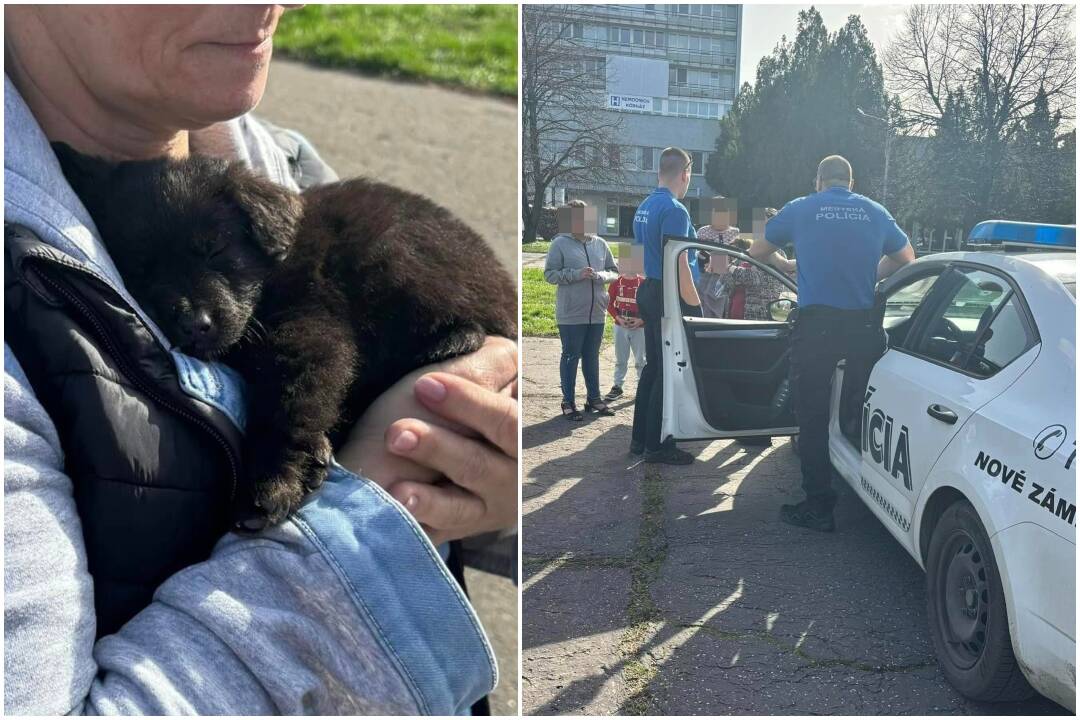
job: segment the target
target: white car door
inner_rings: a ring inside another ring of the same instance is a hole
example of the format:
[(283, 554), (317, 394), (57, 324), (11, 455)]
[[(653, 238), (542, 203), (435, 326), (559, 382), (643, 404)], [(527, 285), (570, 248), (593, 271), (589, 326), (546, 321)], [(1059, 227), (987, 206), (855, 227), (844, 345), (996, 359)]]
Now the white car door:
[(719, 246), (683, 238), (666, 238), (663, 251), (664, 312), (662, 322), (664, 380), (662, 436), (682, 440), (706, 439), (756, 435), (779, 436), (797, 434), (789, 388), (789, 322), (770, 319), (731, 319), (685, 315), (679, 294), (679, 264), (684, 262), (684, 253), (704, 250), (716, 258), (715, 263), (739, 267), (740, 281), (760, 282), (768, 276), (770, 292), (791, 306), (796, 296), (792, 280), (729, 246)]
[(873, 501), (869, 503), (895, 534), (902, 530), (906, 541), (918, 495), (934, 464), (958, 432), (979, 433), (978, 423), (967, 424), (972, 415), (1014, 383), (1037, 355), (1037, 335), (1022, 297), (1007, 277), (984, 266), (956, 263), (942, 274), (899, 343), (893, 344), (874, 367), (864, 396), (860, 442), (860, 490)]

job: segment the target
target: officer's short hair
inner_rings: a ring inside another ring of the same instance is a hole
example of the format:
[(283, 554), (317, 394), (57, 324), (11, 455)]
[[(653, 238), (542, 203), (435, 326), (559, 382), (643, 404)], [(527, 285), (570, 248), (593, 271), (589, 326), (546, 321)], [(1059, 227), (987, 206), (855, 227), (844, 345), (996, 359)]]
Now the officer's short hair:
[(691, 158), (689, 154), (680, 148), (674, 147), (668, 147), (663, 150), (660, 155), (659, 168), (659, 177), (669, 178), (677, 176), (687, 169), (691, 162)]
[(852, 168), (849, 162), (843, 156), (837, 155), (830, 155), (822, 160), (819, 164), (817, 174), (818, 179), (827, 185), (843, 185), (847, 186), (851, 181), (852, 175)]

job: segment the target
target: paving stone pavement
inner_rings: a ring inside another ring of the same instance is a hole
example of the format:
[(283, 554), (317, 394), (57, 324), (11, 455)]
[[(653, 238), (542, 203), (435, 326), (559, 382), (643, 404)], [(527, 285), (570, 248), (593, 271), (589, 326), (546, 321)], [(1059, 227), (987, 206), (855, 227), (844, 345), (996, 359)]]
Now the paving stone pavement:
[[(511, 272), (517, 274), (519, 245), (517, 187), (517, 112), (513, 102), (413, 83), (398, 83), (277, 59), (272, 64), (266, 93), (255, 113), (277, 124), (303, 132), (341, 177), (368, 176), (426, 195), (454, 212), (491, 243), (500, 262)], [(466, 579), (474, 604), (494, 648), (501, 680), (490, 698), (493, 715), (518, 715), (518, 589), (510, 580), (485, 573), (468, 571)]]
[[(852, 492), (841, 489), (835, 534), (820, 534), (783, 525), (775, 519), (780, 503), (798, 498), (799, 466), (786, 438), (763, 450), (727, 441), (682, 444), (698, 456), (688, 467), (645, 466), (627, 454), (635, 384), (632, 369), (615, 418), (588, 417), (580, 424), (559, 418), (558, 339), (523, 339), (524, 472), (523, 485), (523, 712), (527, 714), (1068, 714), (1043, 697), (1005, 706), (966, 701), (945, 681), (934, 660), (926, 620), (924, 574)], [(602, 349), (601, 378), (605, 390), (612, 379), (613, 347)]]

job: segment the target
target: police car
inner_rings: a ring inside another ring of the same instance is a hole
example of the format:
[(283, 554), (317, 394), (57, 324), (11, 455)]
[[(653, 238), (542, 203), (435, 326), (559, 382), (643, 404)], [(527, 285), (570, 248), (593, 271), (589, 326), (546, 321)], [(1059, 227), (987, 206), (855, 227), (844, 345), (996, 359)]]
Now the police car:
[[(924, 256), (878, 285), (878, 303), (889, 338), (888, 349), (874, 367), (855, 420), (841, 428), (839, 405), (843, 365), (838, 366), (833, 386), (829, 449), (834, 468), (927, 573), (928, 612), (936, 655), (947, 679), (967, 697), (988, 701), (1021, 700), (1034, 690), (1075, 711), (1075, 535), (1076, 519), (1075, 446), (1075, 253), (1006, 254), (961, 252)], [(788, 314), (795, 305), (792, 281), (737, 251), (683, 238), (664, 239), (664, 403), (662, 433), (681, 441), (756, 435), (792, 435), (798, 432), (788, 389)], [(770, 302), (767, 320), (731, 320), (682, 316), (676, 289), (678, 254), (695, 248), (724, 253), (784, 280), (791, 292)]]

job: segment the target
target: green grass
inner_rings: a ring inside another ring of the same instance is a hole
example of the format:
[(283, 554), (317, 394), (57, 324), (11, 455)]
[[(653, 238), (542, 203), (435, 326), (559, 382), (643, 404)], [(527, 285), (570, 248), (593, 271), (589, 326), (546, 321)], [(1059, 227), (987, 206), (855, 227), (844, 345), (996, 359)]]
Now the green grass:
[(517, 96), (517, 5), (311, 5), (285, 13), (274, 37), (275, 49), (285, 56), (328, 66), (347, 68), (390, 77), (434, 82), (508, 96)]
[(554, 317), (555, 299), (555, 286), (546, 282), (543, 276), (543, 270), (536, 268), (522, 268), (522, 332), (523, 336), (546, 337), (558, 337), (558, 330)]
[[(538, 268), (523, 268), (521, 280), (522, 286), (522, 335), (534, 337), (559, 337), (558, 327), (555, 321), (555, 302), (556, 286), (546, 282), (543, 275), (543, 270)], [(613, 322), (607, 321), (604, 330), (604, 342), (613, 343)]]
[(522, 244), (522, 252), (543, 253), (547, 253), (550, 247), (550, 241), (536, 241), (529, 243)]

